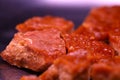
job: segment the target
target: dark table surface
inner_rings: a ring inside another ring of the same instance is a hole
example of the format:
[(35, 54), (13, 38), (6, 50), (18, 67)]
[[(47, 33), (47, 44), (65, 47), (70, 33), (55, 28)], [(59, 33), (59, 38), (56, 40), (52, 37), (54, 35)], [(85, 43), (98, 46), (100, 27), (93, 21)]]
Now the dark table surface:
[[(0, 52), (5, 49), (5, 48), (8, 44), (12, 38), (15, 32), (16, 32), (15, 27), (18, 24), (22, 22), (31, 17), (36, 16), (43, 16), (48, 15), (64, 17), (65, 18), (71, 20), (75, 23), (75, 28), (80, 25), (88, 13), (90, 9), (90, 7), (61, 7), (57, 7), (53, 6), (51, 7), (48, 5), (41, 3), (40, 5), (34, 2), (38, 0), (0, 0)], [(37, 73), (24, 69), (20, 69), (16, 67), (9, 65), (7, 62), (3, 61), (0, 57), (0, 80), (19, 80), (19, 79), (22, 75), (37, 74)]]

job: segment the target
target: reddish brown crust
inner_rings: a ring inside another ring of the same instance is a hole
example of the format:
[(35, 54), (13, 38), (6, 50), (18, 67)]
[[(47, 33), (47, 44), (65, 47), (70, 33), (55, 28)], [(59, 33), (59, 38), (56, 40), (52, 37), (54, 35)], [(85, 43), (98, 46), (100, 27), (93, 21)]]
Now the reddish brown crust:
[(63, 34), (64, 41), (65, 39), (66, 47), (67, 49), (69, 54), (71, 55), (86, 56), (91, 59), (96, 61), (97, 60), (99, 61), (101, 59), (109, 59), (113, 58), (115, 54), (113, 48), (106, 44), (100, 41), (97, 41), (93, 39), (88, 36), (84, 35), (80, 34), (82, 35), (75, 34), (77, 35), (73, 34), (69, 35), (70, 34), (65, 34), (64, 36)]
[(23, 32), (35, 30), (41, 30), (47, 28), (55, 28), (63, 32), (71, 32), (73, 28), (74, 25), (72, 21), (65, 20), (64, 18), (58, 17), (46, 16), (44, 17), (34, 17), (25, 21), (25, 22), (20, 24), (16, 26), (16, 29), (21, 32)]
[(89, 38), (94, 40), (98, 40), (97, 39), (94, 34), (90, 32), (87, 28), (83, 26), (79, 26), (72, 34), (73, 34), (77, 35), (75, 34), (87, 36)]

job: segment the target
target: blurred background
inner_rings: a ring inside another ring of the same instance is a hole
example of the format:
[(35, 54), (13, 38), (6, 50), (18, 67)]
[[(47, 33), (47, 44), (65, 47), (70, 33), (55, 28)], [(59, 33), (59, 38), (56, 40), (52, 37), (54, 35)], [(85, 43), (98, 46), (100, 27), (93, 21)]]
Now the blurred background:
[(32, 17), (35, 16), (41, 16), (50, 15), (63, 17), (67, 19), (72, 20), (75, 24), (75, 28), (80, 25), (86, 16), (89, 12), (90, 9), (94, 7), (104, 6), (108, 5), (106, 6), (116, 5), (120, 5), (120, 0), (68, 0), (70, 1), (66, 0), (0, 0), (0, 51), (2, 51), (6, 46), (12, 38), (15, 32), (16, 32), (15, 27), (17, 24), (21, 23), (27, 19)]

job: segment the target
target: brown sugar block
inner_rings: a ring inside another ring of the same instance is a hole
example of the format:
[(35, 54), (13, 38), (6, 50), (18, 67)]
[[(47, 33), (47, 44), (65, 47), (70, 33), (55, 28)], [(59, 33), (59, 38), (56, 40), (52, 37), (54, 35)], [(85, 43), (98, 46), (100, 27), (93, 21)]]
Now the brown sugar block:
[(44, 16), (46, 17), (34, 17), (27, 20), (23, 23), (17, 25), (16, 28), (18, 31), (23, 32), (37, 30), (41, 30), (45, 28), (55, 28), (63, 32), (71, 32), (73, 29), (74, 25), (72, 21), (66, 20), (64, 18), (58, 17), (48, 16)]
[(71, 33), (73, 34), (77, 35), (75, 34), (87, 36), (91, 39), (98, 40), (94, 34), (90, 32), (87, 28), (81, 25), (76, 29), (76, 30)]
[[(41, 75), (39, 77), (40, 80), (85, 80), (89, 79), (89, 70), (90, 62), (86, 60), (84, 59), (86, 58), (80, 58), (73, 56), (63, 56), (55, 60), (52, 66), (45, 72)], [(49, 72), (53, 72), (54, 69), (57, 73), (52, 76), (50, 75), (53, 74)], [(56, 76), (56, 78), (54, 77), (55, 76)]]
[(63, 37), (65, 41), (66, 46), (68, 53), (68, 54), (72, 55), (85, 56), (86, 56), (91, 59), (95, 61), (99, 61), (101, 59), (110, 59), (114, 57), (115, 53), (114, 49), (110, 46), (105, 43), (100, 41), (94, 40), (94, 38), (89, 38), (91, 37), (81, 34), (82, 35), (78, 34), (80, 35), (76, 34), (77, 35), (73, 34), (64, 34)]
[(19, 32), (15, 34), (15, 35), (11, 42), (10, 43), (2, 53), (1, 55), (4, 60), (13, 65), (15, 65), (19, 67), (22, 67), (30, 69), (34, 71), (41, 71), (45, 70), (48, 66), (50, 66), (55, 59), (61, 56), (66, 54), (65, 44), (63, 40), (60, 36), (61, 32), (55, 29), (44, 29), (46, 30), (38, 31), (32, 31), (24, 33)]
[[(84, 21), (82, 25), (88, 29), (89, 31), (90, 32), (94, 34), (98, 40), (103, 40), (107, 38), (108, 38), (108, 31), (111, 30), (112, 25), (116, 23), (116, 21), (119, 21), (120, 19), (120, 14), (119, 16), (120, 12), (120, 6), (114, 6), (110, 7), (105, 7), (95, 8), (91, 10), (91, 11)], [(115, 24), (114, 28), (116, 26)]]

